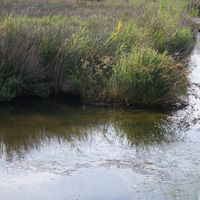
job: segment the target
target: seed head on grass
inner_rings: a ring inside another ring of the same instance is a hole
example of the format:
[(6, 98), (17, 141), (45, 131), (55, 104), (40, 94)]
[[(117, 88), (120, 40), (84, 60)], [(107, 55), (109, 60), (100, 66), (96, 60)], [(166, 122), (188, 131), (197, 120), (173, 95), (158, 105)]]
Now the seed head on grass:
[(117, 26), (114, 36), (114, 39), (115, 41), (121, 29), (123, 24), (121, 19), (120, 19)]

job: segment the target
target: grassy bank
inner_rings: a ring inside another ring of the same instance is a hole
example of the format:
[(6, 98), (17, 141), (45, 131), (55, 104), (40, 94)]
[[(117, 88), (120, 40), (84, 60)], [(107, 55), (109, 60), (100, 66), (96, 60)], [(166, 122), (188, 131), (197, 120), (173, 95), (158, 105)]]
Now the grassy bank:
[(114, 103), (122, 103), (152, 105), (161, 105), (175, 103), (186, 93), (188, 82), (186, 77), (187, 71), (180, 56), (190, 51), (194, 42), (190, 21), (190, 17), (197, 15), (197, 9), (193, 8), (188, 13), (188, 0), (170, 0), (166, 2), (162, 0), (144, 0), (114, 1), (110, 0), (96, 1), (70, 0), (66, 1), (58, 0), (38, 0), (22, 1), (2, 0), (0, 4), (0, 101), (8, 101), (17, 96), (26, 95), (34, 95), (45, 97), (52, 95), (58, 96), (64, 93), (80, 95), (83, 101), (93, 103), (99, 102)]

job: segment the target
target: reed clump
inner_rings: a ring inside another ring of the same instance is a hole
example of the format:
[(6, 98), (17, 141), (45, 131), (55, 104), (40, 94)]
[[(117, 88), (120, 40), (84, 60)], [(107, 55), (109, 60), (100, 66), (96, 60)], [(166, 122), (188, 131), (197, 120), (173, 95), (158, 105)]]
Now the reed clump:
[(186, 67), (180, 67), (179, 61), (173, 59), (174, 55), (185, 53), (190, 51), (193, 45), (193, 31), (189, 22), (191, 16), (187, 11), (187, 1), (166, 1), (161, 0), (155, 1), (140, 1), (134, 0), (127, 2), (107, 0), (103, 1), (84, 1), (84, 4), (73, 0), (66, 2), (52, 0), (48, 2), (33, 0), (28, 2), (21, 1), (14, 5), (11, 1), (3, 1), (0, 24), (0, 101), (6, 101), (20, 95), (35, 95), (43, 97), (47, 97), (52, 94), (58, 96), (63, 93), (72, 93), (81, 95), (82, 99), (88, 102), (127, 103), (151, 105), (160, 105), (176, 102), (185, 92), (187, 88)]
[(186, 71), (178, 69), (173, 59), (165, 53), (161, 54), (154, 50), (147, 48), (134, 48), (131, 53), (125, 55), (120, 58), (115, 67), (110, 81), (109, 90), (111, 94), (109, 100), (114, 102), (116, 98), (121, 102), (131, 103), (147, 105), (158, 104), (171, 103), (177, 100), (185, 91), (187, 84), (187, 80), (184, 75)]

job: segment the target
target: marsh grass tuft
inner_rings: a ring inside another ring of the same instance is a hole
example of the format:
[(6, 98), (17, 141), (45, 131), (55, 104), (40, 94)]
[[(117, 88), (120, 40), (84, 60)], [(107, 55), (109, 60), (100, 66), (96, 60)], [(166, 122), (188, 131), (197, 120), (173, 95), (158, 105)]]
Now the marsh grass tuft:
[(121, 58), (116, 65), (110, 81), (109, 90), (111, 92), (109, 101), (113, 102), (117, 99), (121, 102), (127, 103), (131, 103), (147, 105), (155, 105), (162, 104), (167, 102), (170, 103), (176, 100), (179, 95), (183, 94), (188, 83), (183, 71), (177, 68), (176, 69), (176, 65), (171, 57), (166, 55), (166, 53), (160, 54), (152, 49), (144, 48), (134, 48), (131, 53), (123, 56)]
[(59, 95), (61, 93), (79, 93), (83, 100), (89, 102), (118, 102), (150, 105), (170, 103), (178, 100), (184, 93), (187, 86), (186, 71), (182, 68), (175, 67), (179, 64), (173, 58), (173, 54), (189, 52), (193, 44), (193, 32), (189, 23), (190, 16), (187, 11), (187, 1), (175, 1), (170, 0), (146, 1), (130, 0), (129, 3), (111, 0), (101, 1), (84, 1), (82, 6), (74, 0), (66, 2), (51, 0), (47, 2), (35, 0), (28, 1), (21, 0), (16, 4), (7, 0), (2, 2), (0, 26), (0, 69), (1, 75), (0, 100), (9, 100), (17, 95), (37, 95), (43, 97), (47, 97), (51, 94)]

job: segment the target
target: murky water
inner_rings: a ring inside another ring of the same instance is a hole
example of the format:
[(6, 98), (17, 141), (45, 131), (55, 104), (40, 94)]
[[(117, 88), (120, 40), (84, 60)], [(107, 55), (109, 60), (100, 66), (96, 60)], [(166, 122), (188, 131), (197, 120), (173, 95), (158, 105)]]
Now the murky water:
[(200, 200), (200, 194), (200, 87), (200, 37), (191, 57), (190, 65), (194, 68), (191, 76), (190, 105), (181, 111), (171, 112), (166, 112), (129, 108), (110, 107), (74, 106), (63, 102), (43, 101), (26, 101), (9, 105), (0, 105), (0, 200), (41, 200), (122, 200), (145, 199), (183, 199)]

